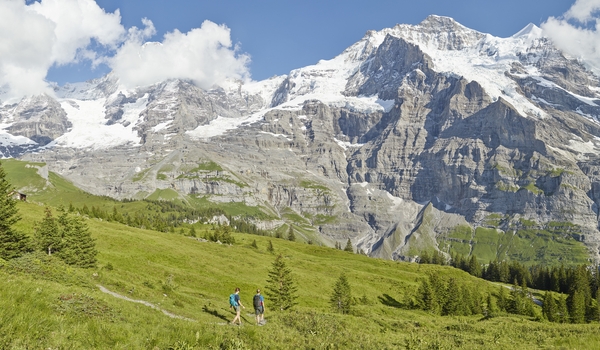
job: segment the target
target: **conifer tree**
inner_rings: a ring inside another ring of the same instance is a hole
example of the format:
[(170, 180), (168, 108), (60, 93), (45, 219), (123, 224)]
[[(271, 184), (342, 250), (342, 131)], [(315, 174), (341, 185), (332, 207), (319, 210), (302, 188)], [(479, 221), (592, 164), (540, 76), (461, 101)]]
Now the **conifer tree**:
[(290, 225), (288, 232), (288, 240), (291, 241), (295, 241), (296, 239), (296, 237), (292, 226)]
[(434, 250), (432, 255), (431, 262), (432, 264), (441, 265), (445, 265), (446, 263), (446, 259), (442, 252), (437, 251), (439, 250)]
[(70, 215), (64, 212), (58, 220), (62, 227), (63, 243), (61, 244), (62, 248), (57, 254), (67, 264), (85, 268), (96, 267), (96, 262), (97, 251), (95, 248), (95, 242), (92, 237), (88, 227), (81, 217)]
[(497, 304), (499, 310), (505, 312), (507, 312), (509, 308), (509, 303), (510, 301), (507, 295), (506, 290), (504, 286), (500, 286), (499, 289)]
[(345, 273), (342, 273), (337, 281), (336, 281), (330, 300), (333, 309), (343, 314), (347, 314), (351, 311), (352, 301), (351, 288), (346, 277)]
[(269, 240), (269, 242), (267, 246), (267, 251), (271, 253), (275, 252), (274, 251), (274, 248), (271, 240)]
[(349, 239), (348, 238), (346, 245), (344, 249), (344, 251), (351, 252), (353, 253), (354, 251), (351, 240)]
[(13, 188), (6, 178), (6, 174), (0, 163), (0, 258), (7, 260), (18, 257), (30, 250), (28, 238), (26, 235), (15, 230), (13, 226), (20, 218), (16, 205), (16, 201), (12, 196)]
[(487, 295), (486, 310), (486, 316), (491, 316), (497, 313), (498, 309), (498, 308), (495, 302), (491, 293)]
[(467, 316), (473, 314), (472, 310), (476, 308), (475, 303), (474, 297), (469, 289), (466, 285), (462, 285), (460, 299), (458, 308), (457, 315)]
[(431, 259), (427, 250), (426, 250), (422, 252), (420, 257), (419, 258), (419, 263), (422, 264), (429, 264), (431, 263)]
[(195, 237), (197, 236), (196, 231), (194, 226), (193, 225), (190, 229), (189, 234), (191, 237)]
[(418, 307), (424, 310), (432, 312), (434, 314), (439, 314), (441, 309), (436, 294), (436, 292), (430, 281), (431, 278), (427, 279), (422, 280), (418, 290), (417, 301)]
[(113, 206), (113, 212), (111, 216), (111, 219), (114, 221), (122, 223), (124, 222), (124, 218), (123, 217), (118, 211), (116, 207), (117, 206)]
[(253, 240), (252, 244), (251, 242), (251, 247), (257, 249), (258, 249), (257, 243), (256, 240)]
[(476, 256), (472, 255), (469, 261), (468, 266), (468, 270), (469, 274), (470, 274), (477, 277), (481, 277), (482, 272), (481, 270), (481, 266), (477, 260)]
[(585, 303), (585, 297), (583, 293), (579, 290), (575, 290), (568, 298), (567, 303), (569, 313), (572, 323), (584, 323), (585, 321), (586, 308)]
[(568, 323), (570, 320), (570, 316), (568, 310), (566, 299), (566, 298), (559, 295), (557, 302), (557, 309), (558, 313), (557, 322), (564, 323)]
[(35, 244), (38, 249), (50, 255), (56, 252), (60, 251), (62, 243), (62, 233), (60, 229), (58, 221), (53, 216), (50, 207), (45, 207), (45, 215), (41, 222), (40, 222), (35, 225), (34, 238)]
[(551, 293), (552, 292), (547, 291), (544, 295), (542, 309), (542, 313), (546, 319), (550, 322), (556, 322), (558, 321), (557, 308), (556, 302), (554, 298)]
[(443, 305), (442, 311), (442, 315), (459, 315), (459, 308), (462, 301), (462, 292), (455, 278), (451, 278), (448, 283), (447, 292), (448, 297)]
[(286, 310), (296, 305), (296, 293), (297, 289), (294, 283), (290, 268), (286, 267), (283, 257), (280, 253), (273, 263), (271, 269), (268, 274), (266, 293), (269, 298), (270, 303), (275, 309)]
[(596, 310), (595, 319), (596, 321), (600, 321), (600, 290), (599, 288), (596, 292)]

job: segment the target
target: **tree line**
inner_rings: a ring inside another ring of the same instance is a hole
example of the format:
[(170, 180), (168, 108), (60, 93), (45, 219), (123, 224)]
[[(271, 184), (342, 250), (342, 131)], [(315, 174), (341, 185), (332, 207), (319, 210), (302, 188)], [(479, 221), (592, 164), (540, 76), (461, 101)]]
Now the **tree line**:
[[(126, 212), (122, 212), (114, 205), (112, 211), (105, 210), (100, 207), (93, 206), (89, 207), (85, 204), (81, 207), (76, 207), (70, 204), (68, 210), (70, 212), (107, 221), (116, 222), (132, 227), (152, 230), (162, 232), (172, 232), (181, 231), (188, 226), (191, 232), (194, 222), (203, 222), (208, 221), (215, 216), (223, 216), (227, 218), (232, 228), (237, 232), (261, 235), (268, 235), (268, 232), (257, 228), (257, 226), (249, 222), (244, 218), (237, 218), (227, 214), (221, 208), (195, 208), (183, 206), (174, 202), (157, 200), (141, 200), (146, 204), (145, 211), (137, 211), (133, 213)], [(132, 202), (132, 200), (124, 200), (124, 202)]]
[[(540, 301), (543, 306), (542, 311), (545, 318), (553, 322), (564, 322), (581, 323), (600, 320), (600, 274), (597, 266), (583, 265), (566, 267), (562, 265), (550, 267), (541, 265), (535, 265), (528, 267), (516, 261), (494, 260), (485, 265), (479, 263), (476, 256), (472, 255), (468, 258), (460, 254), (452, 254), (449, 260), (439, 251), (435, 251), (431, 254), (424, 252), (420, 258), (420, 263), (447, 265), (463, 270), (474, 276), (493, 282), (513, 283), (513, 291), (520, 290), (522, 294), (526, 294), (526, 289), (531, 288), (546, 291), (544, 298)], [(501, 301), (502, 293), (497, 293), (499, 311), (523, 314), (522, 309), (509, 305)], [(510, 301), (515, 302), (514, 295)]]

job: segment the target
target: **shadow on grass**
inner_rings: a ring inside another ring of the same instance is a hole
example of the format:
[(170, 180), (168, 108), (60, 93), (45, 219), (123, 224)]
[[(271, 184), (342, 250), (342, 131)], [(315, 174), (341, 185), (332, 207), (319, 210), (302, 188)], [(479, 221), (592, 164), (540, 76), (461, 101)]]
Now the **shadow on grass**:
[(229, 321), (230, 321), (228, 317), (225, 315), (221, 314), (215, 309), (209, 309), (208, 306), (204, 305), (203, 310), (205, 312), (221, 319), (228, 322)]
[(380, 296), (378, 296), (379, 301), (384, 305), (396, 308), (401, 308), (402, 306), (402, 304), (398, 301), (389, 295), (388, 294), (384, 294)]

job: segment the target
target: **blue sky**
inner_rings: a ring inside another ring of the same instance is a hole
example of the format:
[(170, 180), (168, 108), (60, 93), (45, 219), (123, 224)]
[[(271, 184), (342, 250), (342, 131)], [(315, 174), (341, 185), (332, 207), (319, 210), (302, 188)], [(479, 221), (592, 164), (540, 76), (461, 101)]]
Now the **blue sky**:
[[(444, 0), (398, 1), (382, 0), (360, 1), (353, 0), (337, 1), (310, 0), (296, 1), (279, 0), (275, 1), (220, 0), (201, 1), (178, 0), (96, 0), (97, 4), (108, 13), (120, 9), (121, 25), (127, 29), (133, 26), (142, 27), (141, 18), (151, 19), (157, 33), (146, 40), (162, 41), (163, 35), (176, 29), (184, 33), (193, 28), (198, 28), (206, 20), (225, 25), (230, 29), (231, 40), (239, 45), (238, 53), (247, 53), (251, 59), (249, 68), (252, 79), (259, 80), (275, 75), (285, 74), (293, 69), (316, 63), (320, 59), (330, 59), (361, 38), (367, 30), (391, 27), (398, 23), (415, 24), (432, 14), (452, 17), (463, 25), (476, 30), (502, 37), (510, 36), (528, 24), (533, 23), (539, 26), (551, 16), (558, 17), (567, 11), (574, 1), (568, 0), (508, 0), (502, 1), (480, 0)], [(111, 69), (102, 63), (92, 70), (90, 60), (80, 64), (70, 63), (57, 68), (56, 64), (51, 67), (45, 79), (60, 83), (80, 81), (104, 75)]]

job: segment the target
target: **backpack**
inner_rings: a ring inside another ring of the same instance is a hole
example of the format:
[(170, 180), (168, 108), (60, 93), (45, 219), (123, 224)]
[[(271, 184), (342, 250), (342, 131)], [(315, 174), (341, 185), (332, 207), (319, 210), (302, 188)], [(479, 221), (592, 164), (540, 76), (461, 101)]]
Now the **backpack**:
[(253, 299), (253, 304), (254, 308), (257, 308), (261, 306), (261, 302), (260, 295), (256, 294)]
[(237, 306), (236, 298), (235, 297), (235, 293), (234, 293), (232, 294), (231, 294), (229, 298), (229, 302), (231, 306)]

